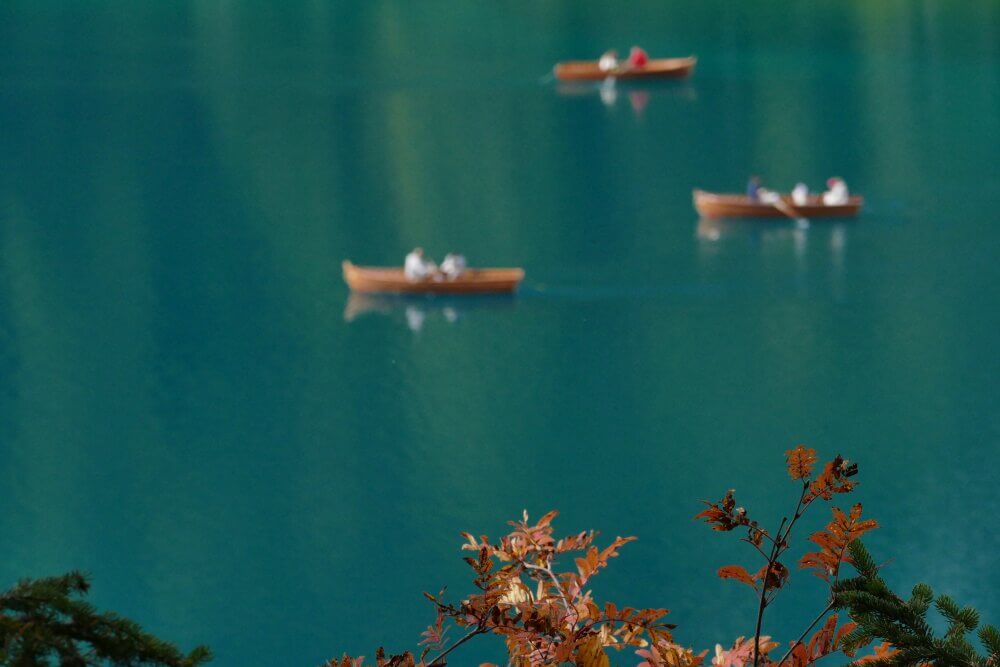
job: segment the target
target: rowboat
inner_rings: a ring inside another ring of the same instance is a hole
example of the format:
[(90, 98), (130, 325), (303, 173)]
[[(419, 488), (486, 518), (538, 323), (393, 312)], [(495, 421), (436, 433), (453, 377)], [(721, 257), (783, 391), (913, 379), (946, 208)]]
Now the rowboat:
[(599, 66), (598, 61), (572, 61), (557, 63), (554, 69), (555, 77), (560, 80), (601, 80), (611, 77), (623, 79), (683, 78), (689, 76), (697, 61), (695, 56), (681, 58), (659, 59), (650, 60), (646, 65), (638, 67), (632, 67), (626, 64), (612, 70), (602, 70)]
[(825, 205), (820, 195), (810, 196), (806, 205), (796, 205), (790, 196), (781, 196), (784, 207), (753, 200), (742, 194), (718, 194), (695, 189), (693, 193), (694, 207), (700, 215), (706, 218), (722, 218), (745, 217), (764, 218), (787, 217), (789, 212), (804, 218), (844, 218), (857, 216), (863, 203), (863, 198), (859, 196), (849, 197), (848, 203), (840, 205)]
[(452, 294), (487, 294), (512, 293), (517, 289), (524, 276), (524, 271), (520, 268), (495, 268), (469, 269), (454, 279), (438, 277), (421, 281), (411, 281), (405, 276), (402, 268), (390, 267), (367, 267), (355, 265), (346, 259), (342, 264), (344, 280), (352, 291), (363, 293)]

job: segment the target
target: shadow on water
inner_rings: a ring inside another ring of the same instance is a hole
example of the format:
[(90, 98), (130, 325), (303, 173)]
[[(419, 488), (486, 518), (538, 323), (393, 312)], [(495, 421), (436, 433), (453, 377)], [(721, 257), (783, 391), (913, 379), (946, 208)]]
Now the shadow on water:
[(344, 309), (344, 320), (349, 323), (370, 314), (377, 314), (404, 321), (407, 327), (415, 333), (420, 332), (428, 319), (442, 319), (449, 324), (454, 324), (473, 313), (489, 311), (493, 312), (514, 310), (518, 298), (514, 295), (478, 295), (474, 297), (463, 296), (416, 295), (365, 294), (351, 292)]

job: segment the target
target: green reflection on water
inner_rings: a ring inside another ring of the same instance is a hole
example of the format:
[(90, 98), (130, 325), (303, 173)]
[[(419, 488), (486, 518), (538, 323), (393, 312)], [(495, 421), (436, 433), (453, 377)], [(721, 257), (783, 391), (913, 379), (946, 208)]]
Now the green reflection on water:
[[(307, 3), (297, 6), (179, 3), (164, 5), (9, 3), (0, 9), (0, 433), (5, 489), (3, 581), (81, 566), (95, 574), (97, 599), (186, 644), (211, 643), (221, 663), (315, 663), (343, 649), (368, 653), (381, 641), (399, 649), (417, 636), (428, 616), (420, 590), (462, 589), (457, 530), (498, 532), (522, 510), (564, 509), (564, 529), (640, 535), (596, 591), (625, 602), (669, 606), (683, 640), (703, 647), (747, 632), (753, 604), (711, 572), (741, 555), (690, 521), (698, 500), (733, 486), (761, 513), (785, 511), (780, 452), (800, 440), (859, 459), (866, 482), (858, 496), (884, 525), (870, 540), (903, 587), (921, 576), (997, 620), (996, 534), (982, 528), (982, 514), (995, 513), (997, 411), (991, 398), (997, 366), (996, 188), (989, 179), (1000, 147), (998, 7), (992, 2), (734, 4), (720, 2), (597, 4), (593, 3)], [(339, 262), (392, 263), (418, 243), (438, 255), (457, 248), (481, 263), (523, 265), (529, 274), (524, 294), (502, 303), (382, 302), (348, 323)], [(809, 228), (696, 221), (690, 188), (738, 189), (750, 172), (779, 188), (840, 174), (868, 197), (863, 219)], [(701, 60), (691, 82), (620, 87), (607, 105), (596, 87), (560, 88), (547, 76), (554, 59), (585, 57), (634, 42), (669, 55), (697, 54)], [(790, 636), (820, 594), (817, 584), (798, 576), (770, 631)]]

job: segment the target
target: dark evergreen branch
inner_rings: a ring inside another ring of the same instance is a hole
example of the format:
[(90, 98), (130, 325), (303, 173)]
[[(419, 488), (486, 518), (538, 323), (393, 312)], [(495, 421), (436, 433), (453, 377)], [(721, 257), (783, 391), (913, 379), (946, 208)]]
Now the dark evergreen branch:
[(37, 665), (61, 664), (88, 667), (103, 665), (146, 665), (160, 667), (194, 667), (210, 660), (212, 655), (206, 647), (199, 647), (185, 655), (173, 645), (143, 631), (138, 624), (110, 612), (100, 612), (81, 598), (89, 591), (89, 580), (80, 572), (71, 572), (65, 575), (35, 580), (23, 580), (0, 596), (0, 664)]
[[(961, 607), (947, 595), (936, 596), (927, 584), (917, 584), (906, 601), (891, 591), (878, 574), (878, 569), (867, 550), (859, 540), (851, 545), (852, 562), (859, 573), (858, 577), (837, 582), (833, 588), (833, 605), (839, 609), (846, 609), (851, 619), (859, 626), (844, 638), (843, 647), (849, 651), (877, 640), (890, 643), (896, 652), (880, 659), (876, 664), (909, 667), (928, 664), (938, 667), (986, 667), (1000, 664), (1000, 633), (994, 626), (983, 626), (978, 636), (989, 654), (983, 657), (968, 640), (967, 635), (979, 626), (979, 613), (971, 607)], [(931, 604), (949, 624), (943, 636), (937, 636), (926, 619)]]

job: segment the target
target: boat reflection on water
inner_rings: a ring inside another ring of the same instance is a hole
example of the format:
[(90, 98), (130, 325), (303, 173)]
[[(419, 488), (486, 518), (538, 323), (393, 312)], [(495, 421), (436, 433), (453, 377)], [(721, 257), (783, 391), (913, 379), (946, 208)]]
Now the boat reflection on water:
[(507, 310), (515, 307), (516, 296), (508, 294), (465, 296), (446, 296), (375, 294), (351, 292), (344, 310), (344, 320), (349, 323), (369, 314), (375, 313), (387, 316), (395, 320), (402, 320), (410, 330), (416, 333), (420, 332), (427, 321), (439, 318), (450, 324), (455, 324), (473, 312), (488, 310)]
[(694, 102), (697, 98), (696, 91), (690, 83), (681, 83), (665, 81), (653, 82), (637, 82), (619, 81), (612, 76), (600, 82), (575, 81), (559, 83), (556, 88), (558, 95), (569, 97), (584, 97), (597, 96), (605, 107), (613, 110), (624, 97), (636, 115), (641, 115), (652, 98), (668, 96)]
[(847, 223), (821, 221), (802, 224), (792, 220), (772, 219), (736, 220), (711, 218), (700, 218), (696, 225), (696, 236), (699, 241), (709, 244), (714, 244), (725, 241), (744, 241), (753, 245), (792, 243), (797, 253), (805, 251), (810, 235), (819, 238), (829, 237), (829, 248), (832, 256), (842, 255), (846, 247)]
[(792, 220), (770, 219), (758, 219), (750, 220), (702, 218), (697, 221), (696, 234), (699, 244), (699, 254), (702, 261), (708, 264), (714, 264), (722, 253), (722, 247), (731, 244), (742, 244), (755, 248), (763, 255), (780, 255), (790, 250), (794, 257), (796, 273), (803, 281), (809, 270), (810, 250), (813, 254), (813, 271), (821, 268), (814, 263), (820, 253), (827, 255), (829, 275), (834, 295), (838, 297), (842, 296), (848, 228), (851, 222), (814, 221), (803, 225)]

